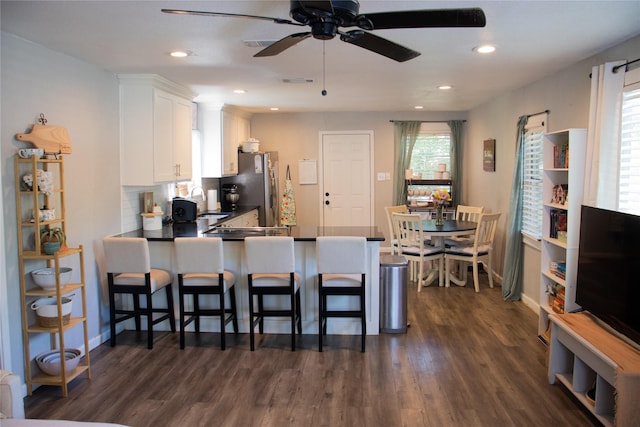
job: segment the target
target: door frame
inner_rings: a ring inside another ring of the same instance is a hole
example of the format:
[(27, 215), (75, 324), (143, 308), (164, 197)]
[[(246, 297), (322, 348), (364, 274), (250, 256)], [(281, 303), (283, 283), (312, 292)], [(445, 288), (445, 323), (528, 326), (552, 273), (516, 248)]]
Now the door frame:
[(324, 176), (323, 139), (324, 135), (348, 135), (367, 134), (369, 137), (369, 145), (370, 193), (370, 204), (369, 208), (370, 216), (370, 222), (371, 226), (375, 226), (375, 195), (374, 186), (375, 182), (374, 177), (374, 130), (345, 130), (343, 131), (319, 131), (319, 141), (318, 145), (319, 149), (319, 169), (318, 167), (319, 189), (318, 193), (319, 201), (319, 214), (320, 224), (324, 224)]

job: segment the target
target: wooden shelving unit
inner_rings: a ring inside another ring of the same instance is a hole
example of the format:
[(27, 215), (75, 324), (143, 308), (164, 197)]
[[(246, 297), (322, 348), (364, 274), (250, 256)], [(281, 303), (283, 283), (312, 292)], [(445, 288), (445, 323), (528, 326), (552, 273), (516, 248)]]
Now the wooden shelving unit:
[[(564, 292), (564, 312), (571, 312), (580, 307), (575, 302), (576, 279), (580, 223), (580, 214), (583, 195), (584, 164), (586, 148), (587, 129), (569, 129), (545, 134), (543, 141), (543, 211), (541, 253), (541, 269), (539, 297), (539, 316), (538, 335), (545, 344), (549, 341), (549, 314), (553, 312), (553, 303), (548, 294), (549, 287)], [(555, 235), (552, 231), (552, 224), (554, 213), (560, 213), (566, 221), (566, 238)], [(563, 279), (550, 269), (551, 262), (563, 261), (566, 268)], [(567, 193), (566, 200), (559, 201), (554, 196), (555, 186), (563, 186)], [(561, 149), (570, 153), (568, 165), (557, 159)]]
[[(90, 379), (90, 364), (86, 304), (86, 294), (83, 247), (71, 248), (64, 246), (53, 255), (46, 255), (41, 248), (40, 234), (41, 230), (52, 227), (60, 227), (66, 233), (65, 195), (64, 188), (64, 159), (43, 159), (34, 157), (27, 159), (16, 156), (14, 161), (16, 201), (16, 212), (18, 231), (19, 270), (20, 280), (22, 325), (27, 392), (31, 396), (34, 384), (61, 386), (64, 398), (68, 395), (67, 384), (83, 373)], [(66, 372), (63, 364), (61, 374), (53, 376), (33, 371), (35, 363), (32, 359), (30, 336), (34, 334), (50, 334), (50, 348), (60, 350), (60, 359), (64, 361), (65, 333), (78, 325), (83, 327), (85, 354), (79, 365), (71, 372)], [(36, 298), (55, 297), (57, 301), (57, 326), (45, 327), (38, 324), (28, 307)], [(43, 266), (55, 268), (56, 289), (46, 290), (32, 284), (28, 278), (31, 271)], [(62, 315), (62, 297), (79, 291), (81, 298), (73, 301), (80, 301), (82, 313), (80, 316), (72, 316), (66, 324)], [(79, 267), (79, 280), (62, 285), (60, 279), (60, 269), (66, 261), (76, 263)], [(38, 186), (36, 177), (38, 169), (52, 173), (54, 178), (52, 189), (45, 194)], [(55, 210), (56, 214), (54, 219), (42, 220), (39, 213), (42, 206)], [(30, 173), (34, 179), (33, 188), (26, 187), (22, 177)]]
[[(429, 190), (433, 191), (439, 189), (446, 189), (451, 195), (452, 189), (452, 179), (410, 179), (404, 181), (407, 189), (407, 206), (411, 212), (429, 213), (435, 216), (435, 209), (432, 203), (432, 199), (430, 196), (419, 194), (412, 194), (412, 192), (419, 192), (423, 190)], [(455, 206), (449, 206), (444, 209), (445, 215), (448, 218), (453, 218), (455, 215)]]

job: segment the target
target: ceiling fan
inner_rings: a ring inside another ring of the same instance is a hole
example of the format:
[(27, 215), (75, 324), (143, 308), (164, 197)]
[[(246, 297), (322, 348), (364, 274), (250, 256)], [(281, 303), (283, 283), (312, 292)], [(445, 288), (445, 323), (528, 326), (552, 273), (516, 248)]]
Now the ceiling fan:
[[(304, 27), (309, 26), (311, 31), (295, 33), (278, 40), (253, 56), (257, 57), (274, 56), (310, 37), (322, 40), (330, 40), (339, 34), (342, 41), (361, 47), (399, 62), (403, 62), (418, 57), (420, 53), (391, 41), (368, 32), (381, 29), (414, 28), (485, 27), (486, 23), (484, 12), (479, 8), (437, 9), (383, 12), (379, 13), (359, 14), (359, 0), (338, 0), (312, 1), (290, 0), (290, 15), (293, 20), (263, 16), (228, 13), (170, 9), (162, 9), (163, 13), (198, 15), (220, 17), (234, 17), (267, 20), (277, 23)], [(340, 29), (350, 27), (358, 27), (344, 32)]]

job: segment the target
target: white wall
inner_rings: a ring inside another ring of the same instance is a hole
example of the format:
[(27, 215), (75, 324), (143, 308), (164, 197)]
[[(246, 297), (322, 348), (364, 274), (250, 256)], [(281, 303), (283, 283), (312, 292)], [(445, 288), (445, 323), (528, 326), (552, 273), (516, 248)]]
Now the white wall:
[[(102, 332), (108, 330), (108, 304), (102, 303), (101, 283), (103, 276), (97, 269), (96, 258), (100, 258), (101, 239), (105, 234), (120, 232), (120, 194), (118, 92), (118, 83), (115, 75), (102, 69), (2, 32), (1, 38), (2, 130), (1, 143), (4, 238), (6, 290), (7, 306), (0, 307), (2, 311), (8, 310), (11, 365), (5, 367), (23, 376), (23, 362), (16, 225), (13, 157), (18, 148), (30, 146), (13, 138), (16, 133), (28, 132), (41, 112), (45, 115), (50, 125), (59, 125), (68, 128), (73, 152), (65, 157), (65, 186), (68, 241), (70, 246), (83, 245), (85, 250), (85, 271), (87, 286), (87, 302), (89, 317), (89, 335), (94, 345), (99, 343)], [(75, 328), (67, 339), (67, 344), (76, 347), (83, 346), (81, 328)], [(48, 339), (32, 338), (37, 341), (32, 350), (34, 356), (40, 345), (47, 347)]]

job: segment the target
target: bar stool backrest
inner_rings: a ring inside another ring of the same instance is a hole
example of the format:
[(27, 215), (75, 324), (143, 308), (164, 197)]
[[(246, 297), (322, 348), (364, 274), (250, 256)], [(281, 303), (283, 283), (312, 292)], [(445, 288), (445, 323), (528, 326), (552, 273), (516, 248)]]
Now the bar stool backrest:
[(244, 242), (245, 248), (247, 274), (264, 273), (270, 273), (275, 274), (290, 273), (295, 271), (295, 262), (294, 241), (293, 237), (283, 236), (260, 236), (256, 237), (246, 237)]
[(148, 242), (145, 238), (108, 237), (103, 239), (103, 246), (105, 253), (105, 263), (106, 271), (110, 273), (137, 273), (144, 274), (150, 272), (151, 269)]
[(318, 273), (345, 274), (366, 273), (367, 269), (366, 255), (366, 238), (362, 237), (344, 236), (322, 236), (316, 238), (316, 256)]
[(176, 251), (177, 273), (203, 273), (207, 274), (212, 273), (224, 273), (223, 240), (218, 237), (208, 238), (192, 237), (184, 237), (174, 239), (174, 243)]

